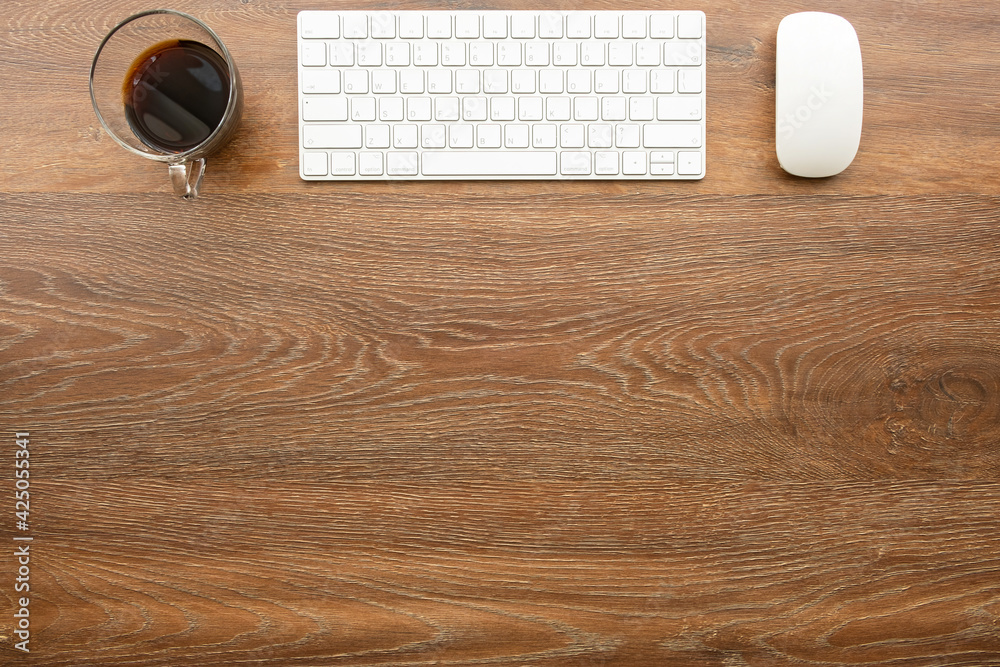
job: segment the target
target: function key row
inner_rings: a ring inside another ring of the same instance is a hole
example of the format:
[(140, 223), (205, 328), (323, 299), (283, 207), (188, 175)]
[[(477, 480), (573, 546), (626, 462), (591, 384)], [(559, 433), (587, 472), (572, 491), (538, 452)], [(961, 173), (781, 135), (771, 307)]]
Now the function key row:
[(453, 39), (536, 39), (588, 39), (592, 38), (607, 39), (702, 39), (704, 15), (700, 12), (599, 12), (595, 21), (595, 14), (587, 12), (418, 12), (362, 12), (304, 11), (299, 14), (300, 35), (304, 39)]

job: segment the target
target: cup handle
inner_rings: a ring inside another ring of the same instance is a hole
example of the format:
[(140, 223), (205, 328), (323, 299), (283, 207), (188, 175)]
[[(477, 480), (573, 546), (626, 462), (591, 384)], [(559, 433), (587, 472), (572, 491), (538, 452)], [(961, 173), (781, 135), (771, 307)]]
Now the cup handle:
[(168, 165), (169, 176), (175, 193), (187, 200), (196, 199), (204, 175), (206, 163), (205, 157), (184, 163)]

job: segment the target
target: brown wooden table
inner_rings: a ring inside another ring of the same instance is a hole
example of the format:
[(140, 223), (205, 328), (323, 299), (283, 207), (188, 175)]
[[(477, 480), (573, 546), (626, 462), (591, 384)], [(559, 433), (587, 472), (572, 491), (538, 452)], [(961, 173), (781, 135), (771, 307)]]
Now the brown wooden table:
[[(775, 30), (781, 17), (815, 3), (703, 0), (709, 23), (708, 176), (701, 182), (482, 182), (304, 183), (298, 178), (294, 13), (331, 2), (256, 0), (170, 3), (207, 21), (228, 45), (242, 71), (248, 108), (236, 140), (210, 162), (202, 199), (186, 203), (170, 194), (164, 167), (126, 154), (100, 130), (86, 90), (90, 59), (105, 31), (144, 3), (4, 0), (0, 8), (3, 178), (0, 200), (0, 475), (3, 480), (0, 663), (51, 665), (896, 665), (1000, 665), (1000, 10), (996, 1), (840, 1), (823, 6), (852, 20), (865, 56), (866, 116), (861, 153), (847, 173), (822, 182), (787, 178), (773, 156)], [(30, 526), (15, 527), (17, 432), (30, 433)], [(30, 655), (14, 648), (21, 598), (29, 597)], [(16, 592), (19, 548), (29, 545), (30, 592)], [(594, 2), (562, 8), (623, 9), (649, 5)], [(474, 9), (535, 6), (465, 4)]]

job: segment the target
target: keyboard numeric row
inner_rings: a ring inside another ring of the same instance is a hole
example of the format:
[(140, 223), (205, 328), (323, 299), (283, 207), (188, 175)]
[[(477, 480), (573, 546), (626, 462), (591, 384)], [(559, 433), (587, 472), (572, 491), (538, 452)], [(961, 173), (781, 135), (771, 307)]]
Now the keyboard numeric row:
[(700, 42), (659, 41), (655, 40), (632, 41), (628, 40), (573, 42), (551, 42), (537, 41), (492, 43), (484, 41), (435, 43), (430, 41), (407, 42), (351, 41), (333, 41), (314, 40), (302, 42), (300, 62), (304, 67), (437, 67), (492, 66), (567, 67), (580, 65), (588, 67), (617, 66), (668, 67), (696, 67), (702, 64), (704, 56)]

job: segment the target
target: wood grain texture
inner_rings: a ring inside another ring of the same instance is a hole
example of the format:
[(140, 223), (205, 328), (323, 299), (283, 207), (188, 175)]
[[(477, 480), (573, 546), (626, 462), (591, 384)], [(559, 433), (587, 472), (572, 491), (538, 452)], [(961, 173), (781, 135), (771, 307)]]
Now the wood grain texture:
[[(5, 91), (0, 175), (0, 478), (13, 479), (14, 431), (32, 433), (32, 654), (13, 649), (16, 560), (0, 559), (0, 665), (666, 665), (728, 667), (799, 665), (990, 666), (1000, 664), (1000, 128), (995, 3), (843, 0), (823, 7), (849, 17), (862, 37), (866, 80), (865, 138), (857, 162), (839, 178), (811, 182), (784, 177), (773, 157), (774, 31), (782, 15), (816, 7), (784, 0), (764, 7), (722, 0), (701, 3), (709, 18), (709, 176), (699, 183), (304, 183), (297, 178), (294, 13), (330, 3), (220, 0), (174, 3), (212, 24), (238, 60), (247, 92), (247, 116), (235, 141), (210, 162), (202, 200), (186, 203), (170, 196), (162, 166), (129, 157), (100, 132), (86, 93), (90, 57), (106, 29), (143, 6), (112, 0), (89, 3), (9, 1), (0, 5), (0, 90)], [(12, 554), (13, 501), (0, 508), (0, 544)], [(462, 4), (472, 9), (527, 8), (526, 4)], [(593, 9), (641, 7), (595, 1)]]
[[(118, 432), (100, 438), (120, 452), (136, 451), (131, 473), (166, 474), (176, 463), (140, 456), (146, 445), (128, 442), (151, 425), (197, 458), (205, 436), (216, 441), (209, 455), (248, 469), (285, 456), (280, 449), (259, 450), (269, 431), (306, 439), (313, 455), (331, 463), (354, 451), (363, 463), (385, 455), (401, 475), (475, 475), (485, 452), (520, 474), (603, 474), (636, 475), (827, 478), (935, 477), (994, 479), (998, 473), (1000, 326), (995, 249), (1000, 241), (996, 198), (965, 197), (852, 199), (708, 198), (565, 197), (547, 204), (581, 213), (552, 220), (539, 198), (458, 197), (432, 203), (402, 195), (390, 203), (355, 195), (350, 201), (216, 196), (191, 204), (154, 197), (86, 197), (85, 215), (74, 212), (63, 195), (8, 202), (11, 266), (4, 305), (28, 318), (10, 330), (0, 357), (9, 373), (8, 405), (27, 422), (54, 428), (64, 421)], [(906, 214), (905, 229), (890, 220)]]
[(1000, 654), (1000, 539), (1000, 485), (993, 483), (605, 483), (582, 480), (525, 484), (466, 479), (463, 484), (349, 482), (327, 483), (110, 481), (99, 485), (53, 484), (46, 486), (47, 522), (53, 522), (40, 553), (47, 566), (39, 581), (52, 610), (45, 614), (46, 633), (62, 640), (45, 664), (164, 665), (278, 664), (355, 665), (469, 664), (884, 665), (993, 665)]

